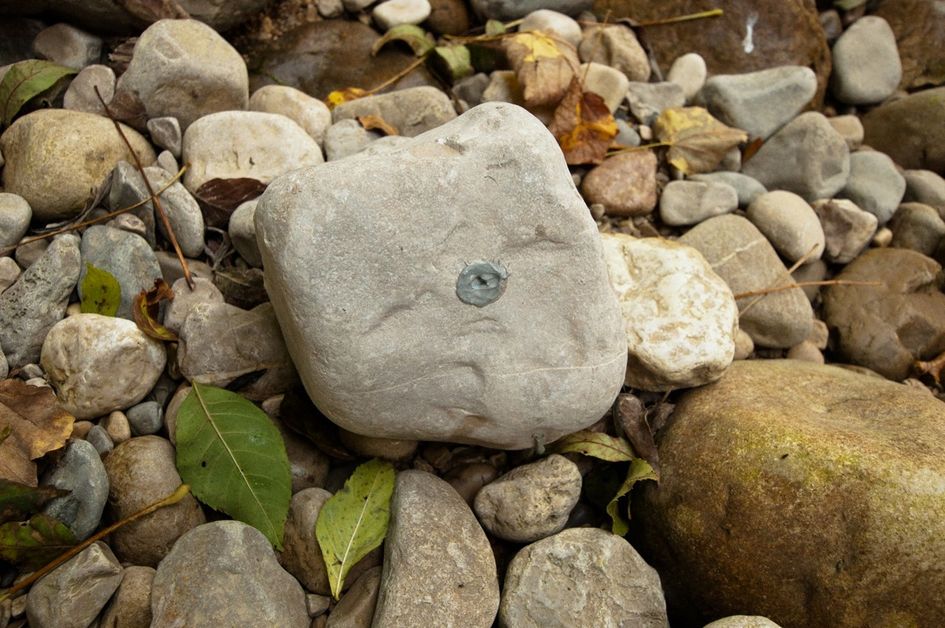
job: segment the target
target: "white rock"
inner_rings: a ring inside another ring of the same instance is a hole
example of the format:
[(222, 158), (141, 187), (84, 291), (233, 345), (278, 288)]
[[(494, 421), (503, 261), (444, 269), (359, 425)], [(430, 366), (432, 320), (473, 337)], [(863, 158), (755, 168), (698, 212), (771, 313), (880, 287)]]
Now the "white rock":
[(386, 0), (375, 7), (372, 12), (373, 19), (382, 31), (386, 31), (396, 26), (407, 24), (418, 24), (424, 21), (431, 13), (431, 7), (428, 0)]
[(540, 31), (568, 43), (576, 48), (580, 44), (582, 37), (581, 27), (576, 20), (560, 12), (546, 9), (540, 9), (531, 12), (523, 18), (518, 31)]
[(683, 89), (687, 102), (691, 100), (702, 88), (707, 78), (707, 70), (705, 62), (702, 56), (695, 52), (682, 55), (674, 61), (667, 75), (667, 80), (678, 85)]
[(262, 259), (256, 239), (256, 232), (254, 219), (258, 198), (245, 202), (238, 206), (230, 216), (228, 231), (231, 241), (239, 254), (250, 266), (262, 267)]
[(295, 169), (322, 163), (323, 159), (319, 145), (303, 128), (285, 116), (260, 112), (226, 111), (205, 116), (187, 128), (184, 134), (182, 156), (190, 166), (184, 177), (185, 186), (193, 193), (206, 181), (216, 178), (252, 178), (267, 184), (280, 175)]
[(637, 239), (624, 234), (602, 234), (606, 261), (612, 286), (621, 305), (629, 351), (629, 361), (626, 377), (626, 385), (647, 390), (659, 391), (697, 386), (719, 379), (733, 360), (738, 323), (738, 310), (731, 291), (698, 251), (688, 246), (657, 238)]
[(801, 197), (793, 193), (781, 190), (776, 190), (757, 197), (747, 209), (746, 216), (765, 236), (779, 253), (791, 264), (803, 258), (809, 262), (820, 258), (825, 248), (825, 238), (824, 231), (818, 218), (812, 207)]
[(68, 109), (103, 115), (104, 109), (95, 92), (96, 88), (106, 104), (111, 101), (115, 91), (116, 83), (116, 78), (113, 70), (106, 65), (93, 64), (85, 67), (73, 78), (63, 97), (63, 108)]
[(277, 85), (267, 85), (255, 91), (250, 98), (249, 103), (250, 110), (284, 115), (294, 121), (321, 145), (324, 139), (325, 134), (332, 121), (332, 115), (326, 104), (295, 88)]
[(162, 343), (148, 337), (130, 320), (91, 314), (80, 314), (65, 319), (53, 326), (42, 345), (41, 362), (63, 408), (78, 418), (91, 418), (129, 407), (139, 402), (150, 392), (164, 368), (166, 359), (165, 351)]
[(583, 64), (579, 67), (578, 75), (584, 78), (584, 90), (595, 93), (602, 97), (610, 110), (614, 112), (626, 96), (629, 88), (629, 80), (621, 71), (599, 63), (593, 62)]

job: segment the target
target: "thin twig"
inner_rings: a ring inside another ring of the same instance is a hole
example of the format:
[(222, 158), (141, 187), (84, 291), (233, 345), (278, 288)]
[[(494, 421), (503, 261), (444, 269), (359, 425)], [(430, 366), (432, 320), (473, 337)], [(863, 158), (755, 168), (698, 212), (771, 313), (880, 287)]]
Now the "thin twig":
[(623, 153), (633, 152), (662, 147), (668, 147), (674, 144), (671, 142), (655, 142), (652, 143), (636, 146), (615, 145), (618, 147), (608, 151), (607, 156), (609, 157)]
[(643, 22), (636, 22), (634, 26), (641, 27), (646, 27), (667, 25), (689, 21), (722, 16), (724, 13), (723, 9), (718, 8), (690, 14)]
[(121, 138), (132, 155), (137, 169), (141, 175), (151, 199), (155, 211), (161, 220), (167, 236), (170, 241), (181, 264), (184, 277), (191, 290), (195, 289), (195, 283), (192, 277), (187, 263), (159, 197), (154, 191), (141, 163), (140, 159), (122, 130), (120, 124), (114, 117), (100, 93), (97, 85), (92, 87), (107, 116), (113, 123)]
[[(796, 286), (791, 275), (791, 273), (806, 262), (816, 249), (818, 245), (814, 245), (789, 268), (786, 271), (786, 275), (790, 282), (786, 287), (782, 287), (782, 289), (788, 289)], [(742, 310), (738, 313), (741, 317), (766, 296), (768, 292), (759, 295)], [(780, 276), (775, 282), (762, 290), (770, 290), (774, 288), (776, 284), (783, 280)]]
[[(23, 240), (11, 246), (0, 248), (0, 256), (5, 255), (13, 251), (20, 246), (57, 236), (61, 234), (80, 229), (107, 221), (117, 216), (125, 213), (151, 202), (151, 198), (145, 198), (129, 206), (124, 207), (87, 221), (76, 223), (35, 236)], [(157, 193), (161, 194), (177, 181), (188, 168), (185, 164)]]
[(873, 286), (882, 286), (884, 283), (877, 281), (861, 281), (833, 279), (835, 280), (810, 281), (798, 282), (787, 285), (744, 292), (735, 294), (734, 297), (736, 300), (755, 296), (762, 296), (773, 293), (789, 290), (798, 287), (802, 287), (834, 285)]
[(189, 485), (183, 483), (170, 495), (149, 505), (135, 513), (103, 529), (79, 544), (71, 548), (38, 570), (0, 594), (0, 603), (16, 593), (28, 587), (36, 581), (99, 540), (107, 536), (116, 530), (141, 518), (161, 508), (175, 504), (185, 497), (189, 492)]
[(423, 64), (429, 54), (428, 52), (422, 56), (415, 59), (412, 63), (396, 74), (373, 88), (365, 92), (364, 96), (371, 95), (395, 83)]

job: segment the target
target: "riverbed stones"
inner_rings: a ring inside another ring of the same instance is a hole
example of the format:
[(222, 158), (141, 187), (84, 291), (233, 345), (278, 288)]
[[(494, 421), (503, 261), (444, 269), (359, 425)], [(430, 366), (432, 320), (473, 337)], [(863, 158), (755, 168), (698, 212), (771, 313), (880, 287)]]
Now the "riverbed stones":
[(914, 93), (899, 99), (892, 100), (872, 110), (862, 117), (865, 133), (864, 143), (889, 155), (899, 166), (909, 169), (927, 169), (940, 173), (945, 172), (945, 86)]
[[(791, 278), (772, 246), (760, 231), (745, 218), (731, 214), (712, 218), (696, 226), (680, 238), (679, 242), (696, 248), (709, 262), (714, 270), (728, 285), (734, 294), (789, 284)], [(746, 298), (738, 300), (740, 315), (739, 326), (751, 336), (756, 345), (766, 347), (788, 348), (804, 340), (809, 333), (813, 314), (810, 303), (799, 287), (767, 294), (762, 299)]]
[(604, 206), (605, 211), (608, 215), (629, 217), (649, 214), (657, 205), (657, 159), (655, 153), (649, 150), (643, 150), (624, 153), (613, 156), (591, 170), (581, 181), (581, 190), (586, 201), (590, 204), (598, 203)]
[(328, 575), (319, 542), (314, 533), (316, 522), (321, 509), (325, 502), (332, 497), (331, 493), (321, 488), (308, 488), (295, 493), (292, 497), (286, 522), (283, 540), (283, 550), (276, 555), (283, 568), (296, 577), (303, 586), (310, 592), (327, 595), (331, 593)]
[(145, 335), (133, 321), (84, 312), (62, 320), (50, 329), (43, 344), (40, 362), (64, 409), (81, 419), (97, 417), (136, 404), (148, 394), (163, 370), (166, 358), (163, 344)]
[[(361, 154), (311, 170), (302, 169), (276, 180), (261, 198), (256, 213), (257, 236), (264, 261), (267, 286), (289, 349), (310, 395), (322, 412), (347, 430), (385, 438), (460, 442), (512, 449), (549, 441), (593, 423), (607, 410), (620, 388), (626, 365), (626, 341), (619, 309), (609, 286), (597, 228), (575, 188), (554, 137), (530, 114), (515, 105), (487, 102), (454, 121), (381, 155)], [(490, 300), (473, 305), (466, 284), (482, 286)], [(422, 335), (426, 341), (407, 352), (400, 350), (402, 338)]]
[(759, 196), (747, 209), (746, 216), (766, 237), (785, 260), (791, 263), (801, 260), (812, 261), (820, 258), (825, 248), (825, 234), (817, 215), (809, 204), (802, 198), (791, 192), (776, 190)]
[(707, 71), (705, 60), (697, 53), (686, 53), (676, 58), (671, 66), (667, 75), (667, 80), (677, 84), (682, 88), (687, 102), (691, 101), (704, 85), (707, 77)]
[(443, 124), (455, 118), (456, 114), (449, 97), (439, 89), (429, 86), (420, 86), (361, 98), (344, 103), (334, 108), (332, 114), (334, 122), (369, 115), (378, 116), (396, 129), (401, 136), (413, 137)]
[(0, 248), (5, 248), (17, 244), (24, 235), (29, 227), (32, 216), (32, 211), (27, 201), (22, 197), (16, 194), (1, 192), (0, 197)]
[(380, 590), (372, 626), (379, 628), (425, 625), (487, 628), (493, 625), (499, 603), (499, 589), (494, 556), (486, 536), (469, 507), (450, 485), (432, 474), (417, 470), (408, 470), (398, 473), (390, 508), (390, 523), (386, 539)]
[(290, 118), (306, 131), (311, 137), (321, 144), (327, 129), (331, 124), (332, 120), (331, 112), (323, 102), (297, 89), (288, 86), (274, 85), (269, 85), (257, 89), (250, 98), (248, 105), (251, 110), (272, 113), (280, 114)]
[(644, 488), (644, 502), (633, 512), (666, 590), (683, 604), (692, 603), (702, 614), (690, 622), (739, 613), (764, 615), (782, 626), (938, 625), (945, 621), (945, 600), (938, 594), (945, 586), (945, 573), (935, 567), (945, 560), (945, 494), (939, 489), (945, 481), (945, 427), (941, 420), (943, 403), (917, 390), (840, 368), (793, 361), (754, 360), (735, 363), (720, 382), (685, 393), (659, 441), (661, 483)]
[(703, 385), (720, 377), (733, 359), (738, 321), (738, 310), (730, 289), (696, 249), (658, 238), (637, 239), (623, 234), (603, 234), (605, 257), (612, 286), (618, 298), (625, 323), (629, 359), (626, 380), (627, 385), (645, 390), (660, 391)]
[(824, 233), (825, 245), (823, 257), (830, 262), (845, 264), (854, 260), (869, 244), (877, 230), (878, 220), (874, 214), (864, 211), (851, 201), (845, 198), (814, 201), (813, 208), (821, 224)]
[(850, 155), (850, 171), (848, 180), (838, 195), (851, 200), (860, 208), (873, 214), (877, 217), (879, 225), (884, 225), (892, 216), (899, 204), (906, 190), (906, 183), (904, 177), (898, 170), (895, 163), (886, 154), (876, 151), (860, 151)]
[(889, 226), (893, 231), (892, 247), (905, 248), (911, 249), (927, 256), (933, 256), (940, 242), (945, 235), (945, 223), (935, 208), (921, 203), (903, 203), (896, 211)]
[(582, 36), (581, 27), (576, 20), (557, 11), (545, 9), (538, 9), (530, 13), (524, 18), (519, 26), (519, 31), (540, 31), (576, 47), (580, 44)]
[(305, 594), (298, 582), (278, 565), (271, 544), (257, 529), (238, 521), (222, 520), (198, 526), (180, 538), (158, 567), (153, 582), (151, 599), (154, 628), (214, 625), (237, 626), (278, 626), (286, 628), (308, 628), (310, 621), (306, 609)]
[(651, 71), (648, 58), (633, 31), (623, 24), (608, 24), (604, 25), (591, 25), (585, 28), (578, 49), (580, 60), (585, 63), (594, 62), (609, 66), (621, 72), (631, 81), (644, 82), (648, 81)]
[(897, 48), (896, 37), (886, 20), (880, 17), (870, 15), (859, 18), (844, 31), (832, 47), (833, 70), (831, 76), (831, 90), (835, 97), (842, 102), (854, 105), (867, 105), (881, 102), (893, 94), (898, 87), (902, 78), (902, 66)]
[(576, 15), (585, 10), (590, 10), (593, 4), (592, 0), (472, 0), (471, 4), (476, 13), (485, 18), (507, 21), (523, 17), (536, 10), (541, 9), (551, 10), (570, 15)]
[(128, 68), (119, 78), (116, 91), (129, 93), (142, 103), (149, 118), (171, 116), (178, 119), (181, 129), (185, 130), (198, 118), (215, 112), (246, 109), (248, 101), (248, 77), (246, 65), (238, 52), (212, 28), (196, 20), (181, 20), (163, 19), (154, 23), (141, 34), (134, 47), (134, 52)]
[(117, 280), (121, 290), (119, 307), (116, 316), (131, 320), (133, 299), (143, 290), (149, 290), (154, 286), (154, 281), (162, 276), (159, 263), (151, 248), (143, 237), (125, 230), (101, 225), (93, 225), (84, 232), (81, 243), (82, 265), (79, 278), (78, 292), (81, 299), (85, 291), (82, 281), (88, 272), (87, 264), (108, 272)]
[(525, 547), (514, 557), (507, 571), (499, 615), (500, 626), (580, 626), (665, 628), (669, 626), (659, 575), (643, 559), (626, 540), (605, 530), (593, 528), (569, 529)]
[(70, 493), (47, 502), (42, 512), (66, 524), (78, 540), (83, 540), (89, 537), (99, 525), (109, 492), (109, 484), (107, 475), (98, 452), (89, 442), (76, 439), (69, 442), (63, 455), (43, 479), (43, 486), (52, 486)]
[(151, 622), (151, 591), (155, 570), (150, 567), (131, 565), (122, 570), (120, 585), (108, 605), (103, 612), (100, 622), (100, 628), (132, 628), (149, 626)]
[(660, 198), (660, 217), (666, 224), (676, 226), (697, 224), (711, 217), (733, 212), (738, 206), (738, 194), (729, 184), (716, 181), (703, 181), (681, 180), (679, 181), (670, 181), (664, 188)]
[[(4, 191), (20, 195), (28, 202), (37, 221), (53, 222), (72, 217), (84, 208), (92, 190), (97, 189), (111, 170), (120, 160), (132, 160), (131, 154), (108, 118), (94, 114), (64, 109), (42, 109), (18, 118), (0, 137), (0, 149), (4, 155), (3, 180)], [(145, 166), (155, 160), (155, 154), (149, 143), (140, 133), (122, 125), (122, 130)]]

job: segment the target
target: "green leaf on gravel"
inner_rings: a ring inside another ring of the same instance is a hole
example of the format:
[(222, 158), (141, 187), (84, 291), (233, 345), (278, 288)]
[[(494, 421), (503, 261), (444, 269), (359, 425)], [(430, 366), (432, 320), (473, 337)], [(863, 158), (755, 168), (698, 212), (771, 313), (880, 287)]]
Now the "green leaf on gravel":
[(115, 316), (119, 308), (121, 299), (121, 290), (119, 282), (112, 274), (89, 263), (86, 263), (86, 273), (81, 283), (82, 295), (80, 307), (82, 313), (93, 313), (108, 316)]
[(389, 30), (382, 36), (374, 42), (371, 52), (371, 56), (376, 56), (381, 49), (387, 44), (393, 41), (400, 41), (408, 44), (417, 57), (422, 57), (429, 53), (434, 47), (434, 42), (430, 36), (421, 28), (415, 25), (409, 24), (403, 24), (394, 27)]
[(390, 502), (394, 487), (396, 474), (391, 464), (374, 459), (357, 467), (340, 491), (325, 502), (320, 511), (315, 528), (316, 537), (319, 543), (328, 573), (332, 595), (337, 600), (341, 593), (345, 577), (353, 565), (382, 543), (387, 533), (390, 514)]
[(490, 19), (486, 22), (484, 30), (486, 35), (499, 35), (504, 34), (507, 30), (505, 24), (498, 20)]
[(45, 514), (37, 514), (28, 521), (23, 523), (11, 522), (0, 525), (0, 560), (14, 564), (25, 570), (32, 570), (47, 563), (77, 543), (73, 533), (64, 524)]
[(622, 462), (634, 460), (634, 456), (631, 446), (625, 439), (611, 436), (604, 433), (584, 430), (569, 435), (555, 442), (550, 449), (555, 453), (565, 453), (574, 452), (611, 462)]
[(627, 518), (624, 518), (619, 509), (619, 500), (630, 492), (636, 482), (643, 480), (659, 480), (658, 476), (649, 463), (643, 459), (637, 458), (632, 461), (627, 472), (627, 476), (616, 493), (607, 505), (606, 510), (612, 521), (611, 529), (613, 534), (625, 536), (629, 531), (630, 506), (627, 507)]
[(12, 521), (22, 521), (40, 510), (45, 503), (51, 499), (66, 495), (70, 492), (50, 486), (40, 487), (34, 487), (4, 479), (0, 479), (0, 524)]
[(284, 443), (278, 429), (265, 413), (248, 400), (233, 392), (193, 382), (193, 388), (181, 405), (176, 422), (177, 468), (184, 482), (190, 485), (194, 495), (204, 503), (260, 530), (277, 549), (281, 550), (285, 523), (291, 497), (291, 474)]
[(469, 49), (463, 45), (452, 45), (450, 46), (436, 46), (433, 51), (434, 62), (438, 64), (445, 69), (451, 80), (455, 81), (464, 78), (473, 74), (474, 72)]
[(43, 60), (31, 59), (14, 63), (0, 81), (0, 116), (4, 127), (9, 125), (20, 110), (27, 102), (46, 91), (62, 78), (76, 73), (76, 70)]

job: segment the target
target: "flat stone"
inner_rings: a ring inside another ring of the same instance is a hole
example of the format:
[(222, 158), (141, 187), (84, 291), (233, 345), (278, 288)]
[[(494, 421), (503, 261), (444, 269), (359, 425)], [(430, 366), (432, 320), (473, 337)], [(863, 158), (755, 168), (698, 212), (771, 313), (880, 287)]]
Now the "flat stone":
[(632, 81), (629, 85), (627, 93), (627, 99), (630, 110), (634, 117), (643, 124), (651, 125), (657, 116), (665, 109), (684, 106), (685, 102), (685, 92), (678, 84), (671, 82), (664, 82), (652, 83)]
[(796, 193), (809, 202), (822, 198), (831, 198), (845, 186), (850, 175), (850, 155), (846, 142), (821, 113), (807, 112), (799, 115), (772, 136), (742, 169), (743, 173), (755, 178), (769, 190), (780, 189)]
[(670, 181), (664, 188), (660, 200), (660, 217), (665, 224), (676, 226), (697, 224), (711, 217), (733, 212), (738, 206), (738, 195), (734, 188), (724, 182), (681, 181)]
[(640, 556), (626, 540), (605, 530), (590, 528), (569, 529), (525, 547), (512, 560), (507, 570), (499, 616), (500, 624), (506, 626), (631, 626), (643, 628), (665, 628), (669, 626), (659, 575)]
[(484, 486), (476, 495), (473, 507), (480, 522), (492, 534), (506, 540), (522, 543), (530, 543), (556, 533), (563, 529), (571, 512), (581, 495), (582, 477), (577, 465), (561, 455), (553, 454), (539, 461), (520, 466)]
[(128, 628), (149, 626), (152, 618), (151, 609), (151, 591), (153, 579), (156, 572), (153, 568), (142, 566), (129, 566), (122, 570), (120, 585), (103, 613), (99, 624), (100, 628)]
[(825, 247), (825, 234), (817, 215), (809, 204), (801, 197), (790, 192), (777, 190), (759, 196), (747, 209), (746, 216), (766, 237), (786, 261), (793, 263), (803, 259), (810, 261), (820, 259)]
[(97, 89), (105, 103), (109, 103), (114, 95), (116, 84), (116, 77), (114, 72), (109, 66), (94, 64), (85, 67), (73, 78), (63, 97), (63, 108), (100, 115), (104, 115), (105, 111), (95, 91)]
[(525, 16), (519, 26), (519, 31), (540, 31), (575, 47), (579, 47), (582, 37), (582, 29), (576, 20), (558, 11), (543, 9), (538, 9)]
[(0, 294), (0, 344), (11, 368), (17, 368), (26, 364), (38, 362), (44, 339), (51, 328), (64, 317), (70, 296), (79, 278), (80, 264), (79, 239), (73, 234), (65, 234), (55, 238), (38, 260), (27, 268), (14, 283)]
[(149, 393), (163, 370), (166, 358), (163, 344), (147, 336), (139, 330), (136, 324), (129, 320), (88, 313), (69, 317), (54, 325), (49, 331), (43, 344), (40, 362), (63, 408), (80, 419), (96, 417), (137, 404)]
[(251, 267), (262, 267), (262, 260), (256, 240), (256, 234), (254, 218), (258, 198), (240, 204), (230, 216), (228, 228), (230, 239), (239, 254)]
[(884, 225), (892, 216), (901, 201), (906, 189), (905, 180), (891, 159), (885, 154), (875, 151), (860, 151), (850, 155), (850, 174), (846, 185), (838, 192), (838, 196), (852, 200), (858, 207), (875, 215), (880, 225)]
[(321, 488), (309, 488), (296, 493), (292, 497), (286, 522), (283, 540), (283, 550), (277, 553), (277, 558), (284, 569), (297, 578), (307, 590), (315, 593), (327, 595), (331, 593), (328, 575), (319, 542), (314, 533), (316, 522), (321, 509), (325, 502), (332, 497), (331, 493)]
[(905, 203), (900, 205), (893, 217), (890, 227), (893, 231), (892, 247), (911, 249), (927, 256), (933, 256), (940, 242), (945, 235), (945, 223), (936, 208), (920, 203)]
[(161, 278), (161, 270), (153, 251), (144, 238), (130, 232), (100, 225), (93, 225), (84, 232), (81, 244), (82, 266), (79, 278), (79, 295), (81, 300), (84, 291), (82, 281), (87, 273), (87, 264), (109, 272), (118, 282), (121, 289), (121, 300), (116, 316), (127, 319), (131, 319), (132, 304), (135, 297), (143, 290), (151, 290), (155, 280)]
[[(26, 199), (33, 211), (34, 220), (41, 222), (54, 222), (73, 217), (84, 208), (92, 190), (97, 189), (119, 161), (133, 158), (108, 118), (89, 113), (64, 109), (42, 109), (18, 118), (0, 137), (0, 148), (6, 161), (3, 171), (3, 191), (18, 194)], [(145, 166), (155, 161), (155, 153), (145, 138), (132, 129), (122, 125), (122, 130)]]
[(581, 181), (581, 191), (588, 204), (599, 203), (603, 205), (607, 214), (617, 216), (639, 216), (651, 213), (657, 204), (657, 183), (656, 179), (657, 161), (656, 154), (649, 150), (643, 150), (624, 153), (613, 156), (591, 170)]
[[(119, 445), (105, 457), (104, 464), (109, 477), (109, 513), (113, 520), (119, 520), (170, 494), (178, 488), (182, 482), (175, 464), (175, 451), (169, 440), (156, 436), (150, 435), (133, 438)], [(114, 532), (110, 538), (111, 545), (122, 560), (133, 564), (155, 567), (162, 561), (180, 536), (205, 522), (203, 511), (194, 497), (189, 494), (176, 504), (162, 508)]]
[(91, 624), (117, 588), (121, 580), (121, 566), (107, 545), (100, 541), (83, 550), (77, 555), (36, 582), (31, 588), (27, 597), (26, 614), (30, 626), (37, 628), (85, 628)]
[(222, 520), (198, 526), (181, 537), (158, 567), (153, 583), (151, 600), (154, 628), (215, 625), (234, 626), (278, 626), (286, 628), (309, 628), (310, 622), (306, 608), (305, 594), (298, 582), (278, 565), (271, 545), (257, 529), (238, 521)]
[(671, 241), (655, 238), (638, 239), (622, 234), (603, 234), (605, 256), (612, 285), (620, 303), (625, 324), (629, 358), (626, 380), (628, 386), (645, 390), (661, 391), (702, 385), (719, 378), (732, 361), (738, 324), (738, 310), (730, 289), (698, 251)]
[(938, 208), (945, 214), (945, 178), (934, 172), (920, 169), (921, 170), (905, 170), (902, 174), (906, 182), (906, 189), (902, 201), (907, 202), (918, 202)]
[(945, 295), (941, 291), (941, 266), (933, 260), (919, 253), (907, 249), (885, 248), (868, 250), (848, 265), (835, 279), (846, 281), (877, 282), (881, 285), (832, 285), (824, 289), (824, 320), (837, 335), (837, 351), (844, 359), (873, 370), (890, 379), (901, 381), (910, 375), (914, 360), (929, 360), (945, 350)]
[(859, 117), (855, 115), (844, 115), (840, 116), (829, 117), (828, 121), (839, 134), (843, 137), (851, 151), (858, 149), (863, 144), (864, 134), (864, 129)]
[(169, 151), (176, 158), (181, 157), (182, 143), (182, 132), (179, 121), (175, 117), (169, 116), (150, 118), (147, 123), (147, 128), (152, 140), (156, 145)]
[(675, 83), (682, 88), (687, 102), (690, 102), (703, 87), (707, 77), (707, 71), (705, 60), (697, 53), (686, 53), (676, 58), (673, 62), (667, 75), (667, 81)]
[[(788, 283), (791, 278), (776, 252), (761, 232), (746, 219), (739, 216), (725, 215), (708, 219), (682, 236), (679, 242), (696, 248), (710, 263), (714, 271), (727, 283), (733, 294), (767, 289)], [(740, 312), (748, 308), (749, 303), (754, 303), (751, 309), (740, 315), (739, 324), (752, 338), (757, 346), (788, 348), (804, 340), (809, 332), (813, 313), (809, 302), (799, 287), (767, 294), (761, 299), (748, 298), (738, 300)]]
[(258, 89), (251, 95), (248, 106), (250, 110), (284, 115), (292, 120), (301, 127), (317, 142), (322, 145), (327, 128), (332, 124), (332, 114), (325, 103), (293, 87), (276, 85), (268, 85)]
[[(274, 182), (260, 200), (256, 214), (257, 238), (264, 261), (267, 287), (291, 354), (310, 395), (323, 413), (347, 430), (384, 438), (474, 443), (503, 448), (522, 448), (549, 441), (593, 423), (609, 408), (624, 378), (626, 342), (619, 310), (607, 280), (597, 228), (575, 188), (556, 141), (538, 120), (521, 108), (506, 104), (484, 104), (438, 129), (379, 155), (362, 154), (339, 162), (296, 171)], [(494, 303), (478, 301), (478, 293), (464, 291), (466, 278), (493, 268), (497, 279), (512, 269)], [(400, 339), (420, 334), (426, 342), (404, 353)], [(314, 239), (294, 237), (299, 232), (313, 233)]]
[(939, 489), (945, 481), (945, 425), (941, 422), (942, 402), (914, 389), (839, 368), (789, 360), (752, 360), (735, 363), (720, 382), (687, 392), (679, 401), (659, 441), (661, 483), (645, 486), (640, 507), (633, 512), (642, 532), (642, 544), (662, 577), (668, 596), (701, 613), (685, 622), (693, 625), (735, 613), (762, 613), (781, 626), (791, 626), (938, 625), (945, 622), (945, 600), (938, 593), (945, 585), (945, 574), (930, 567), (945, 561), (945, 495)]
[(96, 63), (101, 59), (103, 42), (101, 38), (66, 23), (57, 23), (44, 29), (37, 34), (32, 46), (34, 53), (40, 57), (76, 70), (80, 70), (89, 65)]
[(799, 66), (781, 66), (749, 73), (729, 75), (715, 75), (707, 80), (701, 94), (709, 111), (724, 124), (747, 131), (750, 137), (766, 139), (790, 121), (810, 103), (817, 91), (817, 77), (810, 68)]
[(116, 93), (126, 92), (137, 98), (144, 106), (148, 118), (172, 116), (178, 119), (181, 129), (185, 130), (197, 119), (216, 112), (246, 109), (248, 101), (248, 77), (245, 63), (240, 55), (228, 42), (209, 26), (196, 20), (180, 20), (162, 19), (149, 26), (138, 38), (130, 64), (118, 81)]
[(32, 211), (27, 201), (19, 195), (0, 191), (0, 248), (6, 248), (16, 244), (21, 240), (28, 230), (32, 216)]
[(499, 604), (499, 589), (494, 556), (486, 536), (469, 507), (449, 484), (431, 474), (415, 469), (398, 473), (390, 508), (390, 521), (385, 544), (382, 578), (372, 626), (379, 628), (425, 625), (445, 626), (492, 627)]
[(870, 15), (858, 19), (846, 29), (833, 46), (832, 51), (833, 68), (830, 85), (832, 93), (839, 101), (854, 105), (867, 105), (881, 102), (893, 94), (899, 86), (903, 74), (895, 35), (886, 20), (881, 17)]
[(843, 264), (851, 262), (868, 246), (876, 231), (878, 224), (876, 216), (861, 209), (851, 201), (843, 199), (814, 201), (813, 208), (819, 219), (825, 236), (824, 258), (831, 262)]
[(204, 116), (188, 127), (183, 136), (182, 158), (191, 165), (184, 176), (184, 185), (193, 193), (203, 184), (211, 179), (250, 178), (266, 183), (291, 170), (322, 163), (323, 159), (319, 145), (304, 129), (290, 119), (282, 115), (252, 111), (225, 111)]
[(754, 178), (737, 172), (718, 171), (710, 173), (696, 174), (687, 177), (687, 180), (700, 182), (725, 184), (735, 189), (737, 195), (739, 207), (746, 208), (758, 197), (767, 192), (766, 188)]
[(651, 71), (648, 57), (631, 29), (623, 24), (608, 24), (606, 25), (589, 25), (584, 28), (582, 38), (578, 48), (580, 59), (583, 63), (594, 62), (611, 67), (623, 73), (631, 81), (646, 83), (649, 79)]
[(98, 528), (109, 492), (109, 481), (100, 457), (95, 448), (85, 440), (71, 440), (67, 446), (63, 455), (43, 478), (42, 485), (54, 487), (71, 492), (67, 495), (50, 500), (45, 506), (43, 512), (68, 526), (78, 540), (85, 540)]
[(434, 87), (415, 87), (362, 98), (347, 102), (334, 108), (332, 113), (334, 122), (369, 115), (378, 116), (394, 127), (401, 136), (413, 137), (446, 123), (456, 117), (452, 103), (445, 93)]
[(945, 171), (945, 86), (917, 92), (879, 106), (862, 117), (865, 133), (864, 143), (889, 155), (897, 165), (907, 169), (926, 169), (941, 173)]
[(129, 408), (126, 413), (130, 428), (133, 436), (140, 436), (154, 434), (158, 433), (163, 427), (163, 409), (160, 403), (156, 401), (144, 401)]

